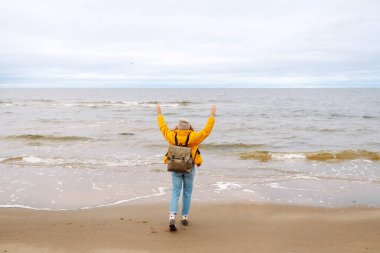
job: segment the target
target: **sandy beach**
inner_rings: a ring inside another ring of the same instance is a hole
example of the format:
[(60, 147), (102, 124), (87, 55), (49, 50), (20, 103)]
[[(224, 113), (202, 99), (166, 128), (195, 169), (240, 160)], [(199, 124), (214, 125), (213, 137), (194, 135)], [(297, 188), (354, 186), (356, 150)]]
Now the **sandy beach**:
[(206, 204), (198, 202), (194, 202), (189, 226), (184, 227), (178, 223), (178, 232), (169, 232), (167, 224), (167, 204), (142, 204), (128, 205), (73, 211), (41, 211), (13, 208), (6, 208), (0, 209), (0, 252), (339, 252), (380, 252), (380, 209), (356, 208), (333, 209), (276, 205), (242, 204)]

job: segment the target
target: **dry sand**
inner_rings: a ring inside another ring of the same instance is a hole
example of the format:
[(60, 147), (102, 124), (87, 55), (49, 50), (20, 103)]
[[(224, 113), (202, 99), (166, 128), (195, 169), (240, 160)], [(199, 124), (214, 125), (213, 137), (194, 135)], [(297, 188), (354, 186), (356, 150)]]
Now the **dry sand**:
[(178, 223), (178, 232), (168, 232), (167, 215), (167, 205), (162, 204), (144, 205), (128, 205), (77, 211), (39, 211), (11, 208), (0, 208), (0, 252), (128, 252), (282, 252), (343, 252), (347, 253), (354, 252), (380, 252), (380, 209), (351, 208), (341, 209), (327, 209), (303, 207), (272, 205), (242, 204), (205, 204), (194, 202), (192, 208), (189, 226), (184, 227)]

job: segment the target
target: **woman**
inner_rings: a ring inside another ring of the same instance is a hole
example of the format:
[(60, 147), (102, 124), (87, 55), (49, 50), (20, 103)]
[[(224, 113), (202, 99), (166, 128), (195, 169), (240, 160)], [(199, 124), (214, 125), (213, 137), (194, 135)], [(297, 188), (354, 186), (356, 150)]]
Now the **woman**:
[[(190, 147), (194, 165), (198, 167), (202, 164), (202, 158), (198, 149), (199, 144), (206, 138), (208, 137), (212, 130), (215, 122), (216, 108), (215, 104), (212, 107), (210, 116), (203, 130), (198, 132), (194, 131), (190, 123), (185, 119), (181, 119), (174, 130), (169, 130), (161, 113), (161, 109), (158, 104), (156, 108), (158, 117), (158, 124), (161, 132), (170, 145), (175, 145), (176, 143), (179, 145), (184, 145), (187, 141), (187, 146)], [(191, 172), (187, 173), (172, 172), (172, 190), (169, 211), (169, 226), (171, 231), (176, 231), (175, 218), (178, 211), (178, 201), (183, 185), (182, 216), (181, 223), (186, 226), (188, 223), (188, 216), (190, 208), (193, 183), (195, 172), (195, 168), (193, 168)], [(168, 163), (166, 154), (164, 158), (164, 164)]]

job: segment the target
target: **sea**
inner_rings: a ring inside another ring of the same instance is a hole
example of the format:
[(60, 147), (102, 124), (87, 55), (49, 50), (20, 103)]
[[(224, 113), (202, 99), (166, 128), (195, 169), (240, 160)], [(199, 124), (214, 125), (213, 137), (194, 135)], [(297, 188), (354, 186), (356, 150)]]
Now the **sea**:
[(212, 104), (217, 106), (216, 122), (212, 133), (199, 147), (204, 161), (202, 166), (196, 168), (193, 197), (193, 201), (205, 203), (224, 203), (228, 202), (284, 204), (333, 208), (348, 207), (380, 207), (380, 89), (362, 89), (0, 89), (0, 208), (16, 207), (47, 210), (75, 210), (122, 204), (162, 202), (169, 202), (171, 187), (171, 176), (162, 160), (169, 146), (158, 129), (156, 110), (156, 104), (160, 104), (164, 118), (170, 128), (174, 128), (180, 118), (188, 119), (196, 131), (200, 131), (208, 119)]

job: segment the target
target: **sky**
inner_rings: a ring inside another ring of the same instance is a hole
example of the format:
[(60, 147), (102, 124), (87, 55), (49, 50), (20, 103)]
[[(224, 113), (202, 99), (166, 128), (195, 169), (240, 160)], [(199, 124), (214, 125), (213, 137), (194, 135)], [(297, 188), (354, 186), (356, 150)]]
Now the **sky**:
[(293, 1), (289, 0), (237, 0), (231, 1), (215, 0), (193, 0), (189, 1), (169, 0), (141, 0), (137, 1), (121, 0), (100, 1), (74, 0), (0, 0), (0, 88), (27, 87), (81, 87), (86, 88), (149, 87), (203, 87), (207, 88), (228, 87), (308, 88), (313, 87), (380, 87), (380, 0), (318, 0)]

